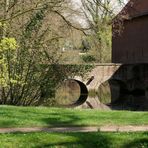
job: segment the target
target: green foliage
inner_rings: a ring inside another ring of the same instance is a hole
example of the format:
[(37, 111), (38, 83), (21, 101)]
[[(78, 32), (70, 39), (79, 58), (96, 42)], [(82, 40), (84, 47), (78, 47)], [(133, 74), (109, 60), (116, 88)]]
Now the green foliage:
[[(69, 50), (69, 54), (61, 53), (60, 50), (63, 46), (65, 42), (66, 38), (64, 40), (65, 35), (68, 39), (71, 33), (70, 43), (73, 44), (73, 41), (78, 37), (77, 32), (74, 38), (72, 37), (74, 33), (68, 26), (73, 23), (68, 23), (62, 14), (65, 7), (65, 0), (61, 0), (37, 1), (34, 0), (30, 3), (29, 1), (25, 1), (18, 3), (15, 0), (12, 6), (12, 2), (8, 1), (8, 3), (2, 2), (3, 4), (1, 8), (4, 10), (3, 16), (1, 20), (6, 23), (0, 23), (0, 104), (30, 105), (42, 105), (47, 103), (50, 99), (54, 97), (55, 91), (63, 81), (68, 78), (74, 78), (75, 75), (83, 77), (88, 72), (93, 68), (93, 66), (87, 65), (61, 65), (58, 63), (71, 62), (77, 63), (98, 62), (109, 61), (108, 55), (111, 55), (108, 52), (111, 45), (110, 38), (111, 40), (111, 28), (108, 23), (111, 19), (107, 16), (102, 19), (98, 17), (93, 15), (93, 19), (95, 23), (92, 27), (91, 33), (87, 36), (89, 46), (91, 42), (91, 50), (87, 51), (89, 52), (93, 51), (95, 53), (88, 53), (88, 55), (80, 58), (79, 51), (74, 52)], [(60, 20), (64, 20), (63, 24)], [(8, 8), (11, 10), (5, 11)], [(63, 54), (63, 57), (60, 55)], [(64, 58), (61, 60), (60, 58)], [(100, 20), (97, 22), (95, 21)]]
[(96, 62), (103, 63), (110, 63), (111, 61), (111, 35), (112, 37), (111, 26), (107, 24), (109, 23), (107, 22), (102, 22), (97, 25), (97, 31), (89, 35), (88, 36), (89, 43), (91, 47), (89, 51), (88, 50), (88, 54), (94, 57), (94, 59), (92, 59)]
[(5, 31), (6, 26), (0, 22), (0, 26), (2, 30), (1, 35), (2, 37), (0, 41), (0, 69), (1, 73), (0, 78), (0, 103), (3, 104), (28, 105), (45, 105), (50, 99), (54, 97), (55, 91), (61, 82), (65, 79), (70, 77), (74, 77), (76, 75), (83, 75), (84, 72), (89, 71), (88, 66), (82, 67), (84, 66), (69, 65), (67, 66), (63, 65), (59, 65), (59, 55), (55, 54), (59, 43), (58, 39), (50, 28), (50, 25), (46, 27), (44, 23), (44, 20), (49, 9), (47, 4), (42, 6), (42, 8), (33, 12), (23, 25), (23, 28), (21, 33), (21, 37), (17, 37), (18, 45), (15, 39), (11, 37), (7, 36), (7, 28)]
[(62, 66), (63, 70), (64, 69), (66, 76), (70, 78), (74, 78), (76, 76), (81, 76), (83, 78), (85, 74), (86, 74), (94, 68), (94, 65), (74, 65), (70, 64), (72, 65), (62, 65), (64, 66), (61, 65), (59, 66)]
[(81, 58), (82, 58), (84, 62), (89, 63), (97, 61), (96, 60), (94, 56), (92, 55), (82, 55)]
[(30, 17), (30, 19), (26, 25), (24, 33), (24, 37), (27, 38), (31, 38), (34, 32), (37, 31), (38, 32), (39, 31), (38, 28), (39, 30), (42, 26), (43, 20), (45, 16), (48, 6), (47, 5), (43, 5), (45, 6), (40, 10), (38, 11)]
[(17, 83), (17, 80), (15, 80), (16, 75), (12, 77), (12, 75), (10, 75), (10, 71), (13, 71), (13, 65), (15, 64), (16, 60), (16, 50), (18, 46), (15, 39), (13, 38), (4, 38), (0, 40), (0, 86), (6, 87), (7, 86), (11, 83)]
[(17, 44), (15, 39), (13, 38), (4, 38), (1, 40), (0, 47), (0, 52), (6, 52), (10, 50), (15, 51), (17, 47)]
[[(112, 32), (111, 30), (112, 26), (111, 21), (114, 16), (113, 4), (114, 2), (106, 0), (100, 0), (102, 1), (95, 0), (91, 1), (87, 0), (81, 0), (84, 8), (84, 12), (89, 25), (91, 29), (90, 31), (92, 32), (88, 33), (87, 39), (89, 40), (89, 43), (91, 47), (91, 49), (89, 53), (93, 54), (95, 56), (96, 62), (105, 63), (111, 62), (111, 40)], [(117, 0), (116, 3), (118, 3)]]
[[(35, 46), (36, 50), (29, 49), (29, 47), (25, 44), (21, 44), (18, 46), (15, 39), (13, 38), (8, 38), (6, 37), (1, 39), (0, 46), (0, 55), (1, 59), (0, 60), (1, 64), (0, 69), (1, 73), (0, 78), (1, 96), (0, 100), (2, 104), (28, 105), (37, 105), (46, 104), (50, 98), (54, 97), (56, 89), (63, 80), (70, 77), (74, 77), (76, 75), (82, 75), (87, 72), (93, 67), (91, 66), (85, 65), (60, 65), (56, 63), (56, 64), (51, 63), (47, 64), (42, 63), (42, 59), (47, 61), (51, 58), (49, 54), (43, 50)], [(29, 34), (25, 35), (26, 40), (30, 37), (31, 29)], [(32, 44), (36, 45), (36, 41)], [(33, 27), (30, 28), (34, 29)], [(27, 27), (28, 29), (28, 24)]]

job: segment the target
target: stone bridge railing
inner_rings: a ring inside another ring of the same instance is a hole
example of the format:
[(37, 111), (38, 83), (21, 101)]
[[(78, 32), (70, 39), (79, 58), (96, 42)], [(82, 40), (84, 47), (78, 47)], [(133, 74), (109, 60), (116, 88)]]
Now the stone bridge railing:
[(116, 71), (118, 70), (121, 65), (122, 64), (95, 64), (95, 67), (91, 70), (92, 71), (88, 73), (86, 78), (84, 80), (81, 78), (76, 76), (75, 79), (83, 82), (87, 86), (88, 90), (98, 89), (99, 86), (104, 82), (111, 78)]

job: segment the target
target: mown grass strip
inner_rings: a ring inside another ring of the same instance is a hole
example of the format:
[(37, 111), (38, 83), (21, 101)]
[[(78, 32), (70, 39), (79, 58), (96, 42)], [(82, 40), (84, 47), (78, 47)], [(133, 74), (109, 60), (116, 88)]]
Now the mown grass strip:
[(51, 133), (41, 132), (39, 133), (29, 133), (25, 134), (25, 133), (4, 134), (0, 134), (0, 147), (5, 148), (20, 148), (18, 147), (25, 148), (50, 148), (48, 147), (57, 148), (107, 148), (147, 148), (148, 146), (148, 132), (142, 133), (103, 133), (99, 132), (91, 133)]
[(95, 126), (116, 125), (148, 125), (148, 112), (139, 112), (119, 111), (108, 111), (88, 110), (70, 109), (58, 108), (38, 107), (25, 107), (5, 106), (0, 106), (0, 127), (52, 127), (59, 127), (82, 126)]

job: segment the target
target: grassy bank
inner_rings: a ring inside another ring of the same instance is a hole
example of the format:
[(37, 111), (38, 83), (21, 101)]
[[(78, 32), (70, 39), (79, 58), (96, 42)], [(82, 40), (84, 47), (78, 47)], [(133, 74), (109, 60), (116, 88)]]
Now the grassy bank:
[(147, 148), (148, 146), (148, 133), (102, 133), (96, 132), (98, 133), (32, 133), (24, 134), (20, 133), (10, 134), (0, 134), (0, 147), (5, 148), (20, 148), (18, 147), (25, 148), (35, 148), (45, 148), (50, 147), (55, 148), (53, 147), (60, 148), (65, 148), (63, 147), (70, 148), (130, 148)]
[(37, 107), (24, 107), (4, 106), (0, 106), (0, 127), (30, 127), (45, 126), (49, 127), (56, 126), (92, 126), (113, 125), (147, 125), (148, 123), (148, 112), (139, 112), (119, 111), (107, 111), (87, 110), (69, 109), (57, 108)]

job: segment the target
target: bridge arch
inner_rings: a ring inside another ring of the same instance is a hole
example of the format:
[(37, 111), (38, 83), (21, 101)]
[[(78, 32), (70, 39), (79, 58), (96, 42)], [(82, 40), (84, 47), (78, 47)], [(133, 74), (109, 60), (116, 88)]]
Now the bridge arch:
[[(81, 105), (87, 100), (88, 96), (88, 91), (87, 87), (82, 81), (75, 79), (67, 79), (63, 81), (63, 85), (68, 84), (66, 87), (67, 87), (68, 91), (66, 90), (68, 93), (69, 97), (66, 99), (70, 99), (68, 98), (73, 97), (71, 96), (75, 93), (77, 94), (73, 96), (75, 97), (74, 100), (70, 101), (69, 102), (65, 104), (64, 102), (64, 104), (60, 104), (60, 106), (67, 107), (76, 107)], [(76, 90), (76, 86), (77, 88), (78, 89), (79, 89), (79, 94), (77, 89), (77, 92)], [(64, 97), (63, 99), (65, 99)], [(57, 91), (58, 93), (58, 90)]]
[(88, 90), (86, 85), (82, 82), (78, 80), (74, 79), (71, 80), (73, 80), (79, 84), (80, 90), (80, 95), (77, 101), (73, 104), (71, 105), (73, 106), (77, 106), (81, 105), (87, 100), (88, 96)]

